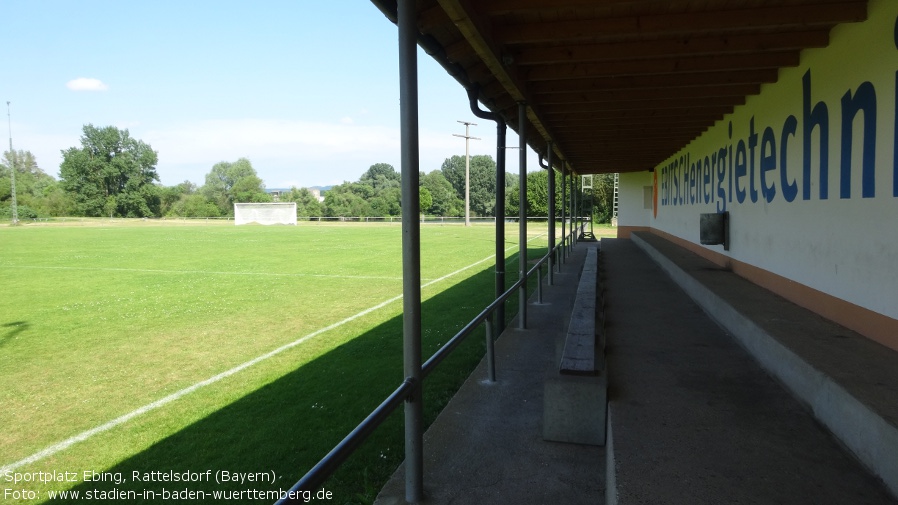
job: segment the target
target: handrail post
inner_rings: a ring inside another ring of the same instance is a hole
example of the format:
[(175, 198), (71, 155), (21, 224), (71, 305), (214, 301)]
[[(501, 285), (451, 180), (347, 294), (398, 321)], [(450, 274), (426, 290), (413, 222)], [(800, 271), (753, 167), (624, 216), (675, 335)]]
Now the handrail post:
[(537, 304), (543, 304), (542, 291), (542, 263), (539, 263), (537, 271)]
[(399, 36), (399, 85), (400, 91), (402, 207), (405, 211), (402, 216), (403, 310), (403, 344), (404, 376), (414, 380), (415, 387), (406, 400), (405, 407), (405, 463), (406, 501), (414, 504), (423, 500), (423, 441), (422, 374), (420, 262), (420, 224), (418, 212), (419, 202), (419, 157), (417, 67), (417, 40), (416, 9), (415, 0), (397, 0), (397, 21)]
[(555, 174), (553, 166), (553, 142), (550, 140), (547, 148), (548, 152), (547, 156), (548, 170), (548, 235), (548, 248), (549, 256), (548, 260), (547, 281), (549, 286), (554, 286), (554, 274), (553, 270), (554, 264), (554, 259), (551, 254), (555, 245), (556, 238), (555, 233), (556, 202), (555, 199)]
[(486, 342), (486, 356), (488, 372), (488, 380), (491, 382), (496, 382), (495, 358), (494, 345), (493, 332), (492, 328), (494, 328), (489, 317), (484, 322), (485, 326)]
[(527, 311), (527, 284), (526, 280), (527, 266), (527, 223), (526, 219), (527, 187), (526, 175), (527, 161), (526, 127), (527, 123), (525, 102), (518, 102), (519, 138), (519, 280), (523, 281), (519, 289), (519, 310), (518, 329), (526, 329)]

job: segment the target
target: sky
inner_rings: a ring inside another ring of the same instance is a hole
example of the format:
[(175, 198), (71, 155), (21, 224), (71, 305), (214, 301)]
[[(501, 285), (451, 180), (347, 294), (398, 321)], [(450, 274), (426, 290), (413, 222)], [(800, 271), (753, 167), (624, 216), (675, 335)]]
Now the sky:
[[(42, 170), (58, 178), (61, 151), (78, 146), (84, 124), (128, 129), (130, 135), (151, 145), (158, 154), (157, 172), (163, 185), (173, 185), (188, 180), (200, 186), (215, 163), (247, 157), (268, 188), (324, 186), (357, 180), (373, 163), (388, 163), (400, 170), (398, 37), (397, 28), (368, 0), (218, 0), (130, 2), (89, 0), (4, 0), (0, 99), (10, 102), (7, 133), (15, 149), (31, 151)], [(477, 122), (470, 130), (470, 153), (495, 156), (495, 123), (478, 119), (471, 113), (464, 89), (419, 48), (418, 56), (420, 171), (438, 170), (445, 158), (465, 153), (464, 126), (456, 121)], [(518, 158), (514, 151), (509, 153), (506, 171), (518, 172)], [(528, 171), (536, 170), (537, 159), (531, 151), (528, 157)], [(517, 136), (509, 129), (507, 145), (517, 146)]]

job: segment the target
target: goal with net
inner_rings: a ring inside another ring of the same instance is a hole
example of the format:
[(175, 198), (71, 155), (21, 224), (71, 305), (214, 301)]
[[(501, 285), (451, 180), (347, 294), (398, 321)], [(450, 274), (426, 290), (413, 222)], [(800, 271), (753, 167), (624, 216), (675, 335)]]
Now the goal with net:
[(289, 202), (285, 203), (234, 203), (234, 216), (236, 225), (241, 225), (255, 223), (266, 225), (277, 224), (296, 225), (297, 221), (296, 206), (296, 202)]

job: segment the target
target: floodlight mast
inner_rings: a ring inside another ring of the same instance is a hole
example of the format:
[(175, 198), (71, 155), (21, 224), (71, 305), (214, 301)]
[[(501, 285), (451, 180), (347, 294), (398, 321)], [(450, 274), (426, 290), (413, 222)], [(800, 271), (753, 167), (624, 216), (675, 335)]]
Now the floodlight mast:
[(453, 136), (465, 138), (466, 142), (466, 152), (465, 159), (466, 163), (465, 170), (465, 226), (470, 226), (470, 193), (469, 189), (470, 167), (469, 144), (469, 140), (482, 140), (479, 138), (469, 136), (469, 128), (471, 125), (476, 126), (476, 123), (461, 121), (460, 120), (456, 122), (466, 125), (466, 132), (464, 136), (457, 134), (453, 134)]
[(12, 224), (14, 225), (18, 224), (17, 202), (16, 189), (16, 179), (15, 181), (16, 171), (15, 154), (13, 150), (13, 147), (11, 131), (11, 124), (10, 101), (7, 101), (8, 115), (9, 141), (10, 171), (11, 169), (11, 210)]

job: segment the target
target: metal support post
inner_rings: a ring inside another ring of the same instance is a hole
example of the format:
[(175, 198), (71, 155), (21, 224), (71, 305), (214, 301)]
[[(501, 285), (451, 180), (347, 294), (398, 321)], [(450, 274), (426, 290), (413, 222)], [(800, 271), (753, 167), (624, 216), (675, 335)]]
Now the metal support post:
[(576, 206), (575, 177), (572, 170), (570, 174), (571, 184), (570, 188), (571, 204), (571, 235), (570, 248), (572, 254), (573, 252), (573, 248), (576, 243), (576, 230), (575, 232), (576, 224)]
[(404, 376), (414, 380), (415, 387), (407, 399), (405, 405), (405, 459), (406, 501), (414, 504), (423, 500), (423, 434), (421, 318), (420, 229), (419, 214), (415, 211), (419, 206), (419, 149), (418, 126), (417, 55), (417, 33), (415, 0), (399, 0), (397, 7), (399, 43), (401, 143), (402, 213), (403, 311), (403, 322)]
[(565, 162), (561, 162), (562, 188), (562, 233), (561, 233), (563, 242), (561, 262), (566, 262), (568, 242), (568, 239), (566, 231), (567, 221), (567, 210), (568, 206), (567, 201), (567, 173), (565, 166)]
[[(497, 162), (496, 185), (496, 202), (495, 206), (496, 222), (495, 250), (496, 258), (496, 298), (500, 297), (505, 291), (505, 217), (506, 207), (505, 203), (506, 193), (506, 148), (507, 126), (504, 120), (498, 120), (497, 125)], [(496, 330), (497, 335), (501, 335), (505, 328), (505, 304), (503, 303), (495, 310)]]
[[(475, 86), (467, 90), (472, 113), (479, 118), (495, 121), (497, 125), (496, 187), (495, 218), (495, 272), (496, 276), (495, 289), (495, 295), (498, 299), (505, 291), (505, 190), (506, 178), (505, 174), (506, 164), (506, 141), (507, 125), (504, 119), (496, 113), (480, 110), (478, 102), (478, 90)], [(505, 305), (503, 304), (496, 308), (493, 316), (496, 334), (500, 335), (505, 329)]]
[(555, 196), (555, 174), (553, 166), (553, 144), (551, 140), (548, 143), (548, 153), (547, 157), (548, 167), (548, 235), (548, 253), (549, 251), (547, 278), (547, 282), (549, 286), (554, 286), (554, 260), (552, 251), (556, 244), (555, 231), (556, 207)]
[(523, 281), (519, 289), (519, 329), (526, 329), (527, 303), (527, 284), (525, 279), (527, 271), (527, 236), (526, 203), (527, 190), (526, 177), (527, 160), (526, 127), (526, 102), (518, 102), (519, 138), (519, 279)]

